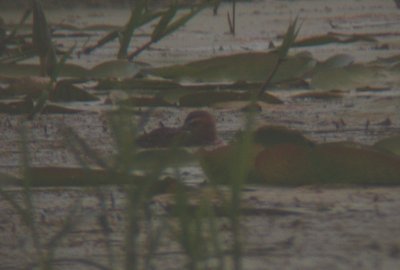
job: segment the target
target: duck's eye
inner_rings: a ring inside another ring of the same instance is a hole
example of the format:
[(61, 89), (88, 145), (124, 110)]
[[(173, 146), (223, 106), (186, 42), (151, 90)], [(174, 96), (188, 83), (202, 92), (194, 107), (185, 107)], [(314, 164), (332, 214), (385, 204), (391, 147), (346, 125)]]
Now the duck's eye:
[(199, 124), (200, 119), (196, 118), (191, 118), (193, 119), (187, 119), (187, 121), (185, 123), (186, 126), (192, 126), (197, 124), (198, 122)]

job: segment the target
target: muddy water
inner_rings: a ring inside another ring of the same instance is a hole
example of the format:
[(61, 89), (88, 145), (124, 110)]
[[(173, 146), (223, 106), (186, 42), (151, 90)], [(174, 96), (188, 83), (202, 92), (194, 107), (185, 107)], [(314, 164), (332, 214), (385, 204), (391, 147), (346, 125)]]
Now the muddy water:
[[(308, 187), (290, 189), (255, 187), (245, 192), (244, 202), (252, 207), (263, 209), (284, 209), (286, 214), (266, 214), (244, 217), (245, 258), (245, 269), (396, 269), (400, 267), (400, 197), (398, 188), (351, 188), (327, 189)], [(366, 62), (400, 53), (399, 32), (400, 14), (392, 1), (352, 0), (325, 1), (321, 0), (278, 1), (266, 0), (238, 4), (237, 31), (236, 37), (229, 34), (225, 14), (229, 9), (229, 5), (222, 5), (219, 17), (212, 16), (211, 10), (206, 10), (177, 32), (153, 46), (137, 59), (155, 66), (185, 62), (206, 57), (246, 51), (265, 51), (270, 41), (277, 44), (289, 21), (297, 16), (303, 21), (300, 38), (333, 31), (347, 33), (377, 33), (378, 43), (354, 43), (298, 48), (292, 51), (308, 50), (320, 61), (338, 53), (347, 53), (355, 57), (357, 62)], [(307, 100), (294, 100), (292, 96), (305, 90), (271, 90), (273, 94), (285, 101), (284, 105), (263, 105), (263, 111), (257, 118), (257, 124), (281, 124), (301, 130), (308, 136), (317, 141), (351, 140), (371, 144), (381, 138), (399, 133), (400, 123), (399, 114), (400, 104), (399, 89), (392, 87), (391, 91), (362, 93), (352, 91), (340, 99), (329, 101)], [(70, 205), (79, 197), (83, 200), (77, 215), (81, 218), (78, 226), (61, 244), (57, 252), (57, 266), (61, 269), (88, 269), (82, 258), (107, 264), (105, 238), (97, 221), (100, 212), (96, 192), (72, 188), (64, 189), (47, 188), (34, 191), (40, 233), (44, 240), (59, 229)], [(77, 115), (55, 115), (41, 116), (28, 124), (31, 157), (33, 165), (79, 165), (74, 156), (66, 147), (62, 137), (64, 126), (71, 126), (105, 159), (115, 152), (104, 112), (88, 105), (91, 111)], [(31, 240), (17, 213), (0, 197), (0, 269), (20, 269), (35, 262)], [(130, 14), (127, 10), (92, 9), (88, 10), (54, 10), (47, 12), (53, 23), (67, 23), (82, 27), (95, 24), (123, 25)], [(2, 115), (0, 119), (0, 171), (18, 173), (21, 139), (18, 134), (23, 117)], [(116, 188), (106, 188), (105, 192), (109, 198), (106, 204), (107, 214), (111, 222), (111, 240), (117, 267), (123, 263), (124, 194)], [(243, 127), (243, 114), (239, 109), (243, 104), (226, 104), (208, 109), (216, 116), (219, 136), (227, 141), (239, 129)], [(168, 239), (164, 239), (157, 254), (156, 269), (180, 269), (185, 260), (178, 246)], [(190, 109), (170, 109), (158, 108), (145, 129), (155, 128), (161, 120), (165, 125), (179, 125)], [(89, 67), (108, 59), (114, 59), (118, 44), (114, 42), (88, 56), (74, 57), (73, 62)], [(76, 42), (78, 48), (88, 42), (95, 42), (106, 31), (91, 31), (89, 39), (76, 37), (57, 40), (67, 48)], [(8, 23), (17, 22), (20, 12), (5, 12), (0, 14)], [(194, 183), (202, 182), (205, 177), (190, 170), (188, 180)], [(17, 196), (22, 195), (17, 187), (8, 187), (9, 192)], [(341, 119), (347, 124), (337, 129), (333, 122)], [(393, 123), (389, 126), (378, 125), (388, 117)], [(134, 41), (133, 46), (145, 41), (145, 35)], [(154, 203), (163, 206), (164, 201), (156, 198)], [(364, 127), (367, 120), (371, 123), (368, 130)]]

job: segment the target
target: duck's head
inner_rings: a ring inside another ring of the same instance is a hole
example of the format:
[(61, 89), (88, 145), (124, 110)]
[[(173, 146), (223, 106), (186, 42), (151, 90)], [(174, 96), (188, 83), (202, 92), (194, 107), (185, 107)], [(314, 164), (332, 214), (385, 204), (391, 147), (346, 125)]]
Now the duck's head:
[(188, 114), (181, 128), (183, 131), (188, 133), (187, 140), (189, 140), (185, 143), (189, 144), (195, 145), (208, 144), (212, 143), (216, 141), (216, 126), (214, 117), (210, 113), (206, 111), (200, 110), (196, 110), (198, 111), (193, 111)]

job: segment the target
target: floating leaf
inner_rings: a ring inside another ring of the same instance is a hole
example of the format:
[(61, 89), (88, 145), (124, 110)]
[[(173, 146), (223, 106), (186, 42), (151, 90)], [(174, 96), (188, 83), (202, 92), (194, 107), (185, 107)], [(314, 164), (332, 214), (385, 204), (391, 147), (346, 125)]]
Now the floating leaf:
[(9, 186), (19, 186), (23, 184), (23, 181), (20, 179), (11, 175), (6, 174), (4, 173), (0, 173), (0, 187)]
[(46, 114), (69, 114), (82, 113), (83, 110), (79, 109), (69, 108), (69, 107), (53, 104), (47, 102), (47, 103), (43, 108), (41, 111), (41, 113)]
[(312, 92), (307, 92), (294, 95), (293, 98), (296, 99), (312, 99), (327, 100), (338, 99), (343, 97), (344, 96), (340, 93), (336, 91), (328, 91), (324, 92), (310, 91)]
[(123, 78), (132, 77), (136, 75), (141, 69), (140, 65), (136, 64), (136, 63), (125, 60), (110, 60), (112, 61), (107, 61), (100, 64), (92, 68), (89, 72), (90, 77), (95, 78)]
[(380, 77), (379, 69), (373, 67), (360, 64), (355, 64), (348, 66), (344, 67), (320, 68), (317, 67), (314, 71), (314, 73), (311, 77), (311, 87), (318, 89), (329, 90), (352, 90), (358, 87), (365, 86), (376, 82)]
[[(40, 66), (35, 64), (0, 64), (0, 76), (13, 77), (13, 78), (17, 77), (40, 76)], [(66, 77), (83, 78), (87, 77), (88, 71), (84, 68), (78, 65), (70, 64), (64, 64), (60, 69), (59, 77)]]
[(392, 88), (385, 86), (366, 86), (364, 87), (360, 87), (356, 88), (356, 91), (359, 92), (379, 92), (388, 91)]
[(39, 97), (43, 91), (48, 87), (50, 81), (48, 78), (38, 77), (23, 77), (19, 78), (10, 78), (6, 80), (9, 86), (1, 92), (2, 97), (8, 97), (24, 95), (28, 95), (34, 98)]
[(147, 107), (153, 107), (166, 106), (168, 107), (174, 105), (160, 97), (146, 96), (142, 96), (140, 97), (129, 97), (125, 99), (118, 102), (118, 104), (126, 106), (133, 106), (142, 107), (140, 106)]
[(387, 151), (393, 153), (397, 155), (400, 155), (400, 135), (396, 135), (388, 138), (383, 139), (375, 143), (374, 146), (375, 147), (379, 149)]
[(31, 97), (26, 97), (25, 99), (21, 101), (5, 102), (1, 102), (0, 105), (0, 113), (13, 114), (28, 114), (32, 112), (34, 104), (33, 103), (33, 99), (32, 101)]
[(325, 35), (314, 36), (306, 38), (296, 41), (294, 45), (295, 47), (316, 46), (324, 45), (332, 43), (342, 43), (365, 42), (377, 42), (377, 41), (373, 36), (365, 34), (353, 34), (333, 33), (329, 33)]
[(54, 90), (50, 91), (49, 100), (56, 102), (60, 102), (81, 101), (95, 101), (99, 99), (98, 97), (83, 90), (78, 87), (73, 85), (71, 82), (67, 81), (59, 81), (56, 85)]
[(40, 76), (40, 67), (39, 65), (31, 64), (0, 64), (0, 74), (1, 76), (12, 77), (21, 77), (36, 76)]
[[(192, 62), (184, 65), (177, 65), (165, 67), (147, 69), (143, 72), (153, 75), (178, 81), (213, 82), (241, 81), (258, 82), (265, 80), (265, 76), (271, 72), (279, 58), (278, 52), (260, 53), (253, 53), (243, 53), (206, 59)], [(274, 83), (301, 78), (307, 72), (313, 68), (316, 62), (309, 53), (300, 53), (289, 57), (283, 61), (272, 81)]]
[[(252, 97), (252, 93), (246, 92), (218, 91), (220, 92), (201, 92), (189, 94), (182, 96), (179, 100), (179, 105), (182, 106), (192, 107), (207, 106), (217, 103), (233, 101), (249, 101)], [(282, 104), (283, 102), (277, 98), (270, 94), (265, 93), (258, 99), (267, 103), (276, 104)]]
[(354, 63), (354, 57), (350, 56), (352, 55), (344, 54), (338, 54), (328, 58), (328, 59), (320, 63), (319, 62), (317, 66), (319, 69), (326, 68), (340, 68), (348, 66)]
[(379, 58), (376, 60), (372, 62), (372, 64), (381, 65), (387, 66), (390, 67), (399, 63), (400, 63), (400, 55), (396, 54), (398, 55), (395, 55), (383, 58)]
[[(222, 83), (200, 84), (182, 84), (172, 81), (168, 80), (145, 78), (146, 79), (138, 78), (126, 78), (120, 79), (108, 78), (99, 80), (98, 84), (95, 89), (102, 89), (100, 90), (109, 89), (120, 89), (128, 91), (129, 90), (153, 90), (157, 91), (162, 90), (184, 90), (186, 93), (191, 91), (232, 90), (254, 90), (259, 89), (261, 83), (255, 83), (242, 81), (238, 81), (233, 83)], [(302, 80), (297, 80), (293, 81), (288, 81), (277, 86), (287, 89), (289, 87), (305, 87), (308, 85)]]
[(164, 80), (160, 80), (131, 78), (117, 79), (109, 78), (107, 79), (103, 79), (98, 82), (96, 89), (112, 89), (135, 90), (162, 90), (179, 89), (183, 86), (175, 82)]

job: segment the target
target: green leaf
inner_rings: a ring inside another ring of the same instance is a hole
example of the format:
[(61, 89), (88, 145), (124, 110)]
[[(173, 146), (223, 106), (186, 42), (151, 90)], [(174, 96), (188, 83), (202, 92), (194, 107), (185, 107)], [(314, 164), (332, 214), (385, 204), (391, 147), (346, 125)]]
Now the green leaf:
[(45, 16), (41, 4), (36, 0), (32, 0), (33, 6), (33, 15), (32, 38), (34, 47), (40, 58), (41, 75), (49, 75), (51, 76), (57, 63), (55, 51), (54, 47), (52, 43), (50, 30)]
[(289, 51), (289, 50), (293, 45), (299, 33), (301, 26), (297, 26), (297, 24), (298, 18), (296, 17), (294, 21), (290, 23), (287, 30), (282, 43), (277, 50), (279, 55), (280, 59), (284, 59), (287, 55)]
[(354, 57), (350, 56), (352, 55), (344, 54), (337, 54), (330, 57), (324, 61), (320, 63), (318, 63), (317, 67), (318, 69), (329, 68), (340, 68), (345, 67), (351, 65), (354, 61)]
[(322, 92), (316, 91), (308, 91), (310, 92), (306, 92), (294, 95), (294, 96), (291, 97), (294, 99), (307, 99), (324, 100), (328, 100), (339, 99), (343, 97), (342, 93), (340, 93), (336, 91), (326, 91)]
[[(211, 82), (234, 82), (238, 81), (257, 82), (261, 82), (265, 80), (265, 76), (271, 72), (279, 58), (278, 52), (270, 52), (266, 53), (258, 52), (253, 52), (249, 53), (242, 53), (225, 56), (220, 56), (203, 60), (196, 61), (183, 65), (178, 65), (156, 68), (146, 69), (142, 71), (148, 74), (178, 81)], [(299, 53), (293, 56), (288, 56), (282, 63), (272, 81), (274, 83), (301, 78), (315, 66), (316, 62), (309, 53)]]
[(332, 33), (327, 33), (329, 34), (308, 37), (297, 41), (292, 45), (295, 47), (318, 46), (334, 43), (340, 43), (344, 44), (356, 42), (377, 42), (377, 41), (372, 35), (362, 34), (352, 34)]
[(99, 99), (98, 97), (92, 94), (91, 94), (86, 91), (75, 86), (70, 81), (64, 80), (60, 80), (62, 81), (58, 81), (54, 88), (50, 93), (49, 98), (51, 101), (58, 102), (84, 101), (95, 101)]
[(387, 151), (400, 156), (400, 135), (396, 135), (388, 138), (383, 139), (375, 143), (374, 146), (375, 147), (382, 150)]
[(102, 63), (92, 68), (89, 72), (89, 76), (93, 78), (123, 78), (132, 77), (136, 75), (141, 69), (140, 65), (136, 64), (136, 63), (125, 60), (110, 60)]
[[(0, 64), (0, 76), (4, 76), (14, 78), (33, 76), (40, 76), (40, 65), (34, 64)], [(58, 76), (61, 77), (87, 78), (88, 74), (88, 70), (78, 65), (72, 64), (64, 64), (60, 69)]]
[[(219, 91), (218, 92), (212, 91), (209, 92), (204, 91), (196, 93), (189, 94), (182, 96), (179, 100), (179, 106), (197, 107), (210, 106), (217, 103), (235, 101), (249, 101), (252, 97), (252, 93), (248, 92)], [(259, 100), (267, 103), (274, 104), (282, 104), (283, 102), (274, 96), (267, 93), (264, 93)]]
[(349, 66), (341, 67), (318, 67), (312, 72), (314, 73), (311, 77), (310, 87), (323, 90), (352, 90), (358, 87), (374, 85), (378, 82), (382, 75), (379, 69), (375, 67), (359, 64), (354, 64)]
[(166, 106), (164, 107), (174, 106), (174, 104), (169, 102), (166, 100), (160, 97), (150, 96), (141, 96), (137, 97), (133, 96), (134, 97), (129, 97), (122, 100), (117, 100), (117, 104), (125, 106), (142, 107), (155, 107)]

